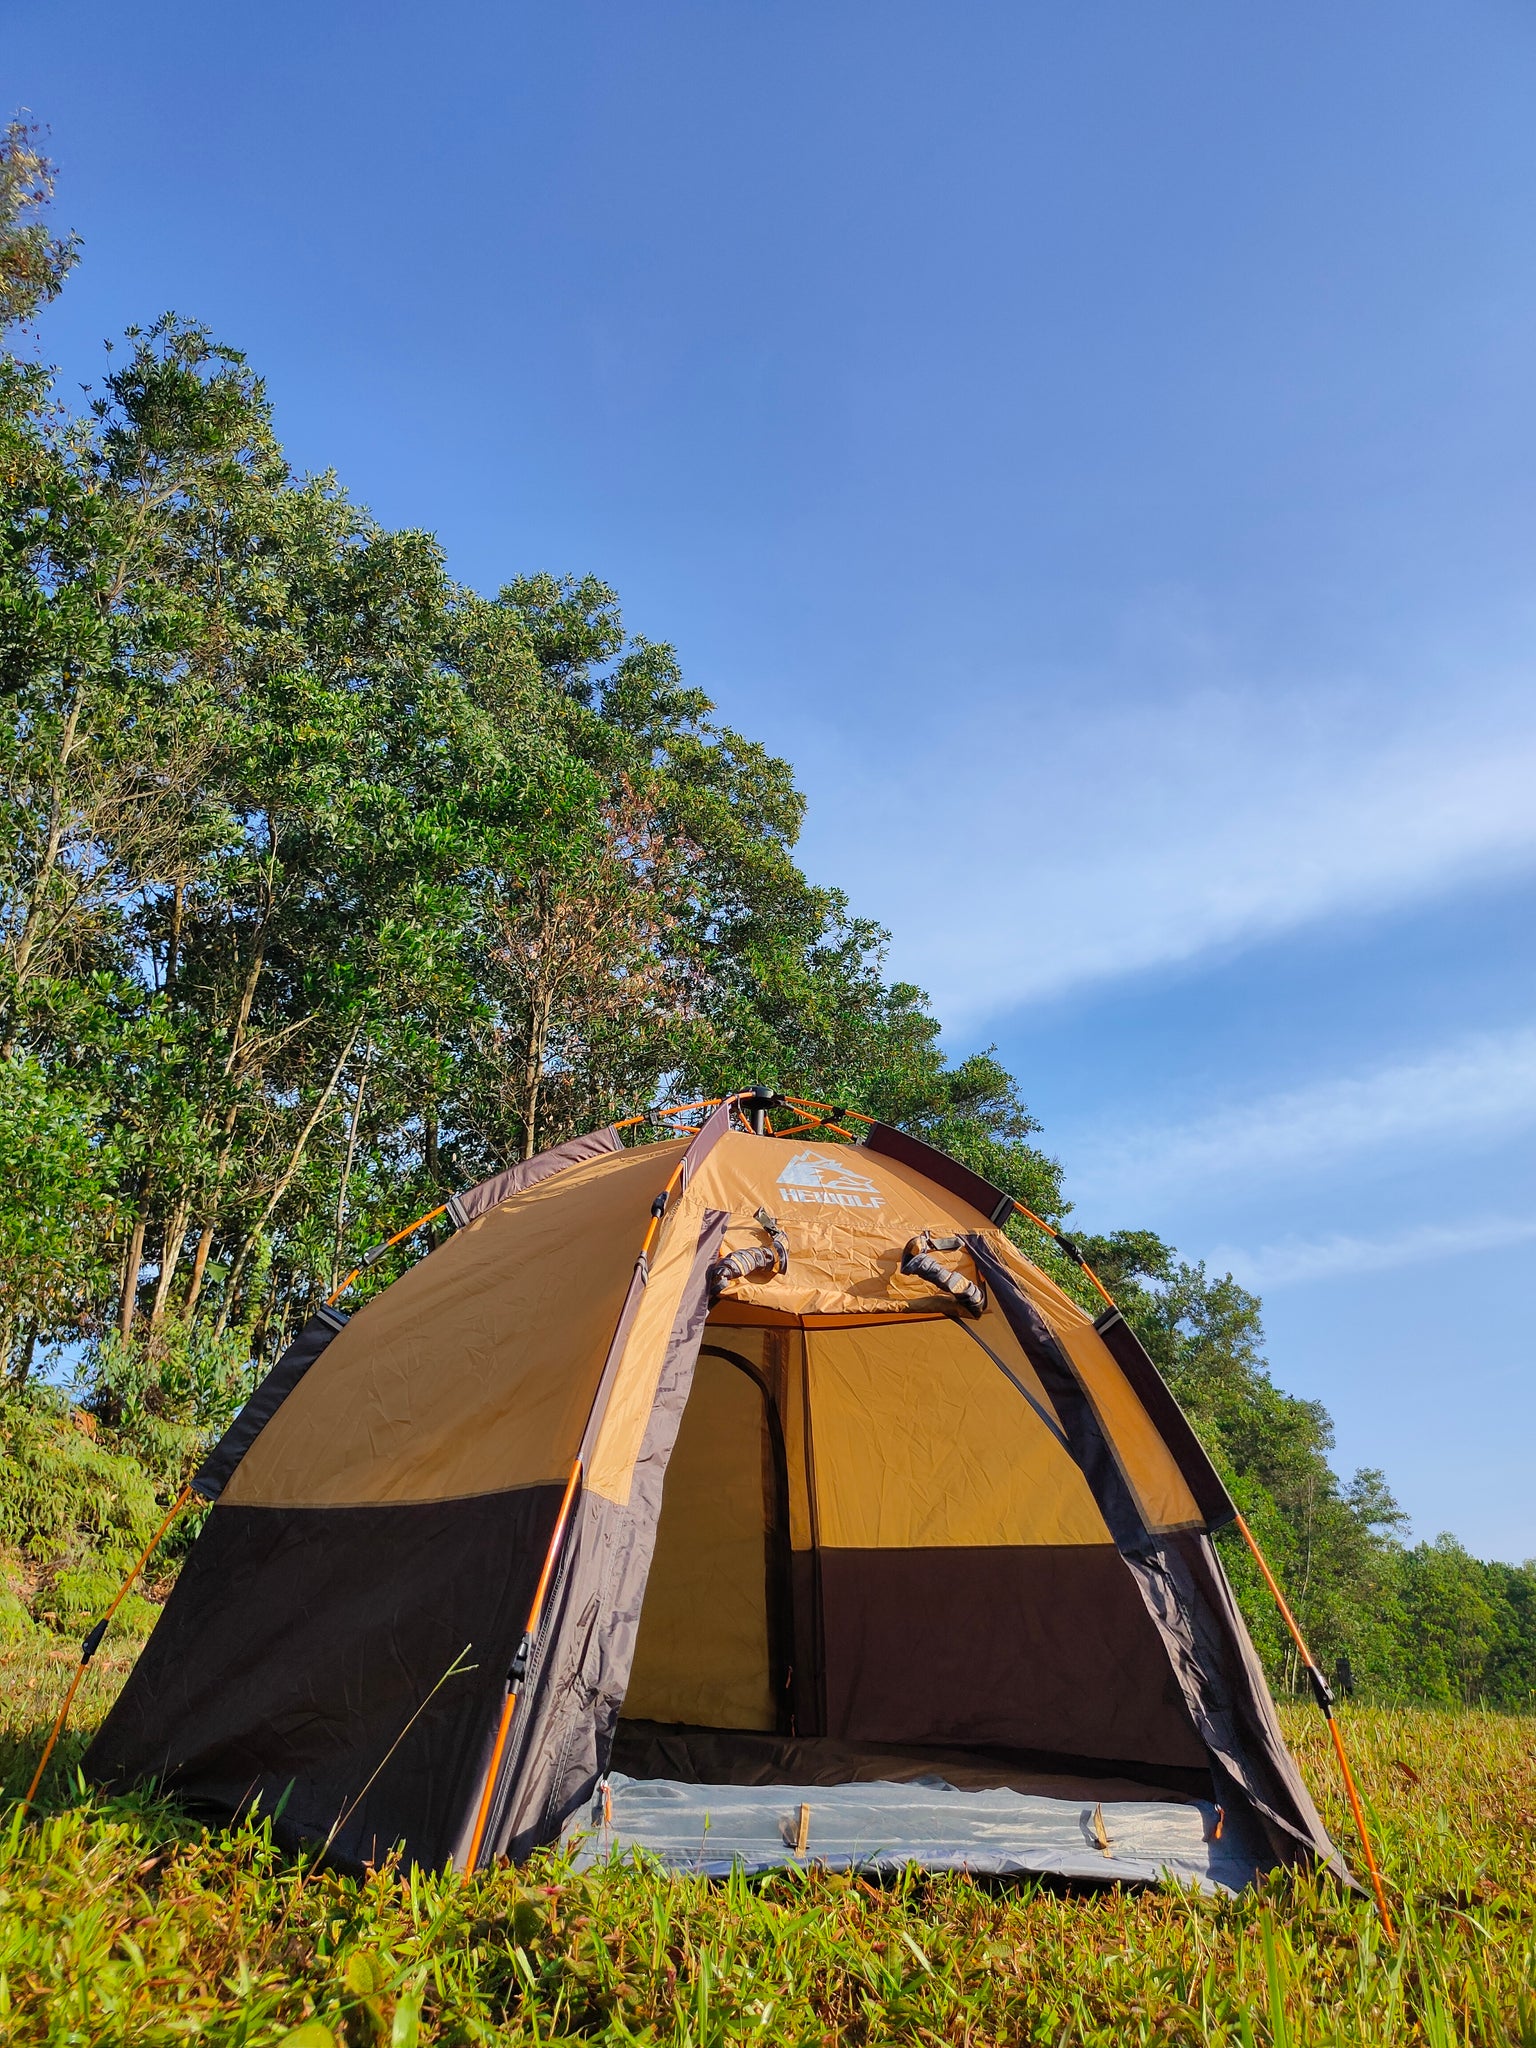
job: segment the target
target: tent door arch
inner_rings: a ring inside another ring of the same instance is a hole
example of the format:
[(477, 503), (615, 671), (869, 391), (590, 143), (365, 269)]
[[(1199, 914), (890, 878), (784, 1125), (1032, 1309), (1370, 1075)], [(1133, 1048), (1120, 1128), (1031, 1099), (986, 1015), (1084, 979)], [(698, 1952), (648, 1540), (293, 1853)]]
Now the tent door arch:
[(626, 1719), (745, 1730), (782, 1731), (788, 1728), (789, 1539), (787, 1467), (782, 1429), (775, 1404), (759, 1371), (737, 1351), (710, 1342), (702, 1345), (668, 1470), (623, 1712)]

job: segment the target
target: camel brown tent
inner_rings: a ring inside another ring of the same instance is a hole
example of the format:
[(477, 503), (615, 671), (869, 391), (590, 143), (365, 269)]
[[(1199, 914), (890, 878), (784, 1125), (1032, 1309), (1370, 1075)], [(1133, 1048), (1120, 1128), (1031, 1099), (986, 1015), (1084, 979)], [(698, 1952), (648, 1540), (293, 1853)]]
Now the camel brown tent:
[(857, 1147), (814, 1133), (757, 1136), (730, 1101), (681, 1139), (625, 1148), (611, 1129), (548, 1152), (450, 1204), (457, 1233), (348, 1319), (330, 1310), (310, 1322), (204, 1465), (195, 1487), (213, 1506), (163, 1616), (87, 1758), (98, 1781), (150, 1781), (221, 1815), (261, 1803), (284, 1835), (361, 1864), (398, 1845), (421, 1863), (473, 1865), (587, 1828), (583, 1854), (641, 1841), (676, 1862), (901, 1861), (1237, 1882), (1278, 1862), (1339, 1862), (1288, 1752), (1210, 1536), (1232, 1513), (1223, 1485), (1132, 1332), (1113, 1310), (1093, 1320), (1002, 1232), (1012, 1202), (951, 1158), (878, 1123)]

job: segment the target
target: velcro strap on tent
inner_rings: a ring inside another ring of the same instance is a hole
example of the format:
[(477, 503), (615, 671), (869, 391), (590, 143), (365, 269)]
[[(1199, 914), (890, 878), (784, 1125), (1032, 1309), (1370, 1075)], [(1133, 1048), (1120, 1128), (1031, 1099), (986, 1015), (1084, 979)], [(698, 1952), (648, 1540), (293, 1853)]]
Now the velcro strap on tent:
[(771, 1240), (770, 1245), (745, 1247), (716, 1260), (707, 1270), (708, 1302), (713, 1305), (729, 1284), (762, 1273), (787, 1273), (789, 1260), (788, 1239), (779, 1222), (763, 1208), (759, 1208), (754, 1219)]
[(905, 1274), (923, 1279), (944, 1291), (971, 1313), (978, 1316), (984, 1312), (987, 1298), (984, 1283), (971, 1281), (933, 1256), (934, 1252), (966, 1249), (966, 1239), (957, 1235), (941, 1235), (925, 1230), (908, 1242), (901, 1259), (901, 1271)]

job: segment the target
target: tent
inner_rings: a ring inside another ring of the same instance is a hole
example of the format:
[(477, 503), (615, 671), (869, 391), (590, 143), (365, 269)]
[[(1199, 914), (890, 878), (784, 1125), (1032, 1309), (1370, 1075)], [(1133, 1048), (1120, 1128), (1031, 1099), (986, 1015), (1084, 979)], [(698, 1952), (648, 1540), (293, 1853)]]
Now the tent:
[(1211, 1538), (1233, 1511), (1222, 1482), (1132, 1331), (1112, 1307), (1093, 1320), (1003, 1233), (1015, 1203), (949, 1156), (878, 1122), (849, 1146), (807, 1111), (785, 1136), (765, 1132), (762, 1093), (726, 1099), (679, 1137), (626, 1147), (611, 1128), (547, 1151), (448, 1204), (455, 1233), (350, 1317), (327, 1307), (303, 1329), (199, 1471), (194, 1490), (213, 1505), (154, 1633), (86, 1758), (87, 1772), (108, 1785), (152, 1781), (204, 1811), (271, 1813), (280, 1836), (361, 1866), (397, 1847), (419, 1863), (474, 1868), (566, 1835), (586, 1859), (639, 1843), (678, 1866), (710, 1869), (814, 1860), (1239, 1883), (1280, 1863), (1342, 1866), (1295, 1768)]

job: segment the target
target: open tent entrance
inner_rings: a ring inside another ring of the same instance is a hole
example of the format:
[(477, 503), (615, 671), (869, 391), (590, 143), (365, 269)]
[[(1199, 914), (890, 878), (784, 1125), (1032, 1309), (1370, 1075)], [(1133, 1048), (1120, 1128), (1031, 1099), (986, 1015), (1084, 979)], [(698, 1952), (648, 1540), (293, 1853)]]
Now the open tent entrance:
[(916, 1860), (1108, 1877), (1171, 1871), (1203, 1881), (1245, 1882), (1257, 1859), (1221, 1822), (1209, 1761), (1155, 1626), (1069, 1450), (1044, 1387), (998, 1313), (753, 1318), (748, 1305), (723, 1302), (708, 1322), (668, 1467), (629, 1681), (590, 1855), (633, 1843), (694, 1866), (782, 1864), (808, 1805), (805, 1856), (828, 1861)]
[(628, 1720), (745, 1735), (793, 1731), (790, 1560), (787, 1462), (779, 1404), (763, 1370), (739, 1344), (721, 1345), (711, 1340), (702, 1345), (668, 1472), (626, 1703)]

